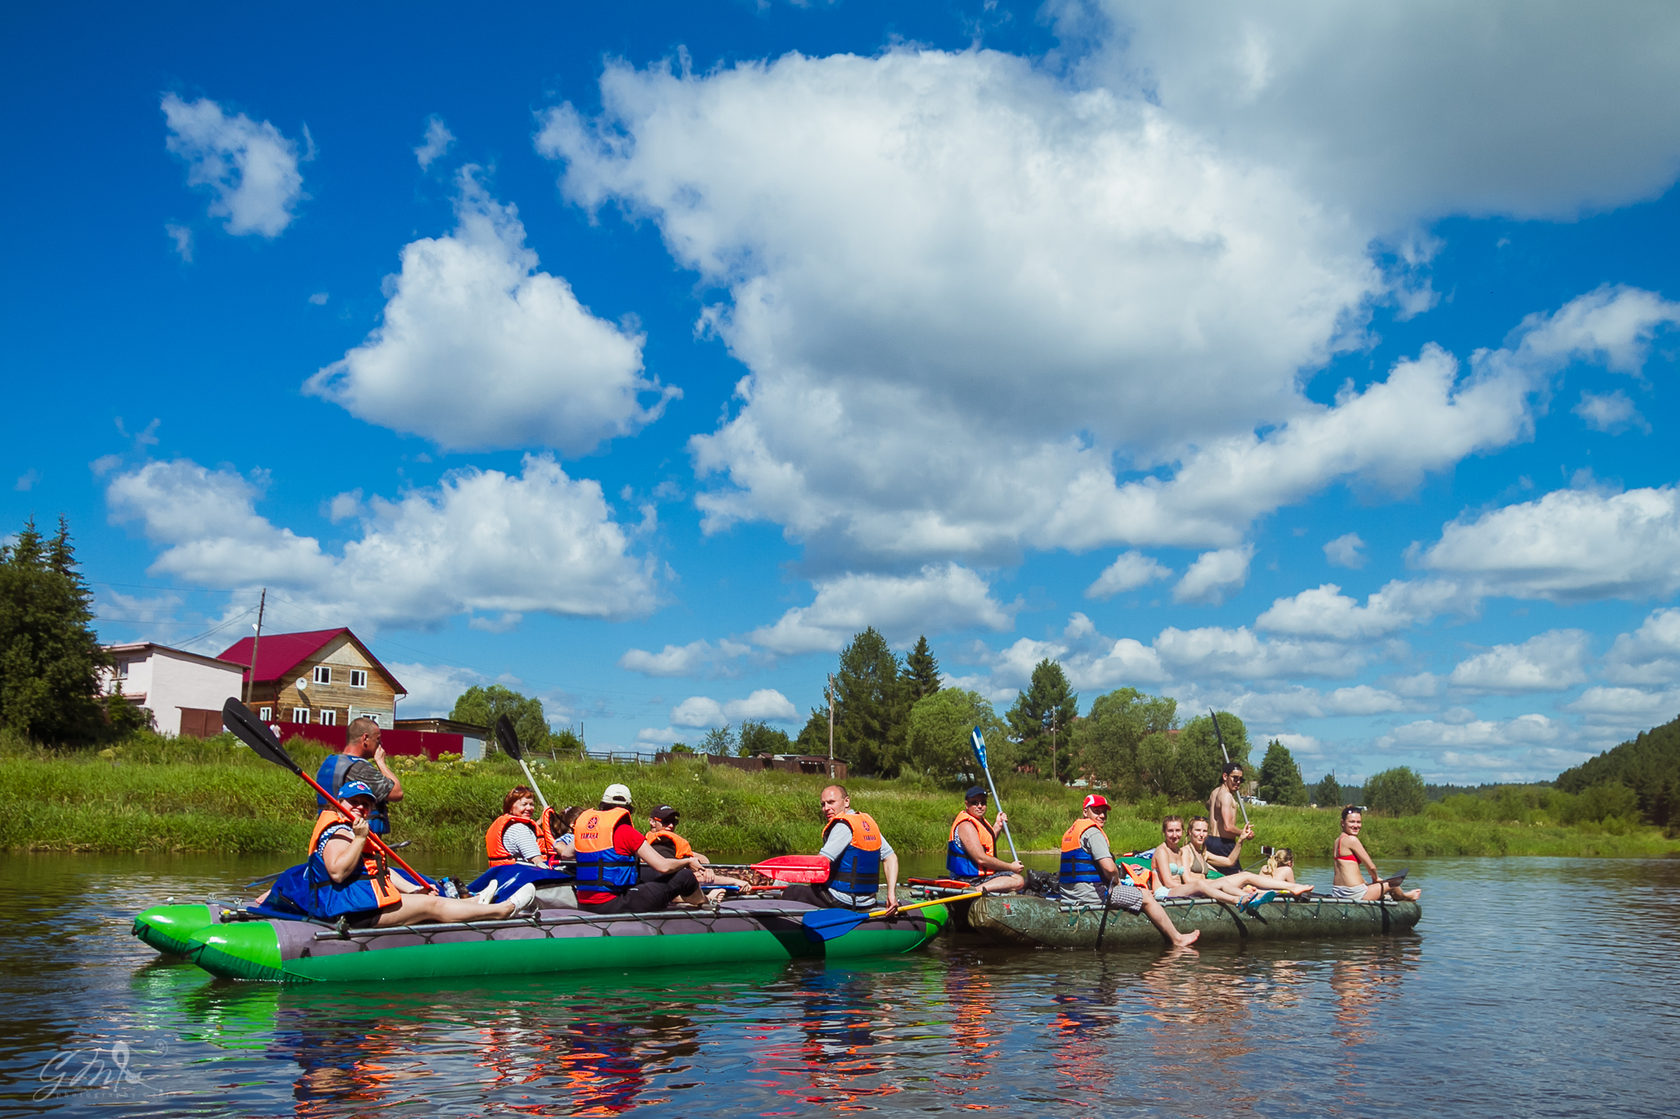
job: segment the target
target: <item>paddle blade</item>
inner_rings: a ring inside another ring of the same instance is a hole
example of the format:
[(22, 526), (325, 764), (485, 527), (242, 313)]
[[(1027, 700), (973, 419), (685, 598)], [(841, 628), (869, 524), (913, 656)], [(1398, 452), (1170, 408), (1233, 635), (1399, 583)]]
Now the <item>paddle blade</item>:
[(1381, 880), (1385, 885), (1398, 885), (1404, 881), (1408, 874), (1409, 868), (1403, 868), (1400, 872), (1388, 876)]
[(505, 754), (516, 760), (522, 760), (523, 751), (513, 724), (509, 716), (505, 713), (498, 717), (494, 728), (498, 744)]
[(802, 918), (802, 926), (805, 933), (811, 940), (826, 941), (846, 934), (871, 917), (868, 911), (837, 908), (825, 908), (807, 912)]
[(986, 748), (980, 727), (976, 726), (971, 733), (971, 740), (975, 754), (983, 770), (988, 769)]
[(229, 698), (224, 705), (223, 712), (224, 726), (260, 756), (267, 760), (301, 775), (301, 769), (286, 753), (274, 733), (241, 702), (234, 698)]

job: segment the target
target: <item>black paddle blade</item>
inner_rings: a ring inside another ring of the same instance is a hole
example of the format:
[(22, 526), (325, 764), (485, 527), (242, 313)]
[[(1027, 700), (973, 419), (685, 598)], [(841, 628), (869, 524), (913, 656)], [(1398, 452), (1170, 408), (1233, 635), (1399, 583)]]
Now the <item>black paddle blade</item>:
[(229, 698), (224, 705), (223, 714), (224, 725), (256, 753), (266, 760), (300, 774), (302, 770), (286, 753), (272, 731), (247, 707), (237, 699)]
[(523, 751), (511, 719), (507, 714), (503, 713), (496, 721), (495, 732), (499, 746), (507, 755), (517, 761), (522, 760)]

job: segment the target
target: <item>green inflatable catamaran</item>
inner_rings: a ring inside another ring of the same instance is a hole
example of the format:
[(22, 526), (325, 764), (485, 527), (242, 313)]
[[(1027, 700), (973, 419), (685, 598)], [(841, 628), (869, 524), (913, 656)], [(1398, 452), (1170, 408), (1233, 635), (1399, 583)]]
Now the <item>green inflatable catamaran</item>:
[[(1250, 910), (1203, 898), (1173, 898), (1161, 903), (1179, 931), (1201, 930), (1200, 944), (1254, 940), (1280, 940), (1393, 935), (1410, 932), (1421, 918), (1421, 907), (1416, 901), (1340, 901), (1310, 896), (1296, 900), (1282, 895)], [(1164, 940), (1145, 916), (1110, 908), (1105, 919), (1099, 908), (1066, 908), (1054, 900), (1022, 895), (989, 895), (974, 901), (966, 918), (973, 929), (1001, 942), (1039, 946), (1094, 949), (1100, 940), (1102, 949), (1159, 948)]]
[(596, 915), (573, 909), (547, 909), (529, 916), (496, 920), (372, 929), (343, 929), (314, 921), (259, 918), (220, 906), (167, 905), (145, 910), (134, 919), (134, 934), (161, 952), (183, 955), (216, 976), (286, 983), (407, 980), (817, 958), (848, 959), (913, 951), (937, 936), (949, 918), (944, 905), (933, 905), (887, 919), (861, 917), (854, 929), (826, 938), (811, 935), (802, 920), (814, 907), (769, 900), (742, 900), (716, 909), (683, 909), (644, 914)]

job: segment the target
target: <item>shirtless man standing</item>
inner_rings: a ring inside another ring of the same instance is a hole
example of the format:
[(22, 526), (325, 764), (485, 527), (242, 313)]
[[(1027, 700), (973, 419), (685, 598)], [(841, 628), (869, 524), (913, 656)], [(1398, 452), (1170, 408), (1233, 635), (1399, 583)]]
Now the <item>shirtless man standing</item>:
[(1224, 764), (1221, 784), (1212, 791), (1209, 800), (1209, 818), (1213, 826), (1207, 841), (1207, 849), (1217, 856), (1232, 856), (1231, 871), (1242, 870), (1238, 855), (1241, 843), (1254, 835), (1252, 828), (1238, 823), (1240, 807), (1237, 800), (1244, 777), (1241, 765), (1235, 761)]

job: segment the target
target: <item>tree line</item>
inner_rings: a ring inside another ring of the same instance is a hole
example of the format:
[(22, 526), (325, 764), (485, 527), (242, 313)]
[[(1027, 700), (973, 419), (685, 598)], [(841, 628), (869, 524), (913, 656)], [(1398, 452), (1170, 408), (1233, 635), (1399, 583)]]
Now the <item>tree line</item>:
[[(943, 784), (976, 776), (969, 733), (980, 727), (992, 768), (1066, 782), (1084, 778), (1128, 800), (1155, 794), (1178, 800), (1200, 800), (1217, 784), (1226, 758), (1247, 766), (1251, 749), (1246, 726), (1236, 715), (1223, 711), (1182, 720), (1176, 700), (1126, 687), (1095, 697), (1085, 715), (1060, 663), (1042, 659), (1011, 706), (1000, 715), (988, 699), (969, 689), (941, 686), (938, 664), (924, 635), (901, 660), (873, 626), (856, 635), (840, 654), (837, 670), (794, 744), (801, 753), (827, 755), (829, 740), (829, 703), (833, 704), (834, 755), (859, 774), (892, 778), (915, 774)], [(1248, 774), (1260, 798), (1273, 803), (1334, 805), (1362, 797), (1372, 810), (1399, 813), (1423, 810), (1423, 781), (1404, 766), (1375, 775), (1363, 786), (1342, 786), (1329, 774), (1309, 789), (1290, 751), (1275, 738), (1268, 743), (1257, 774)]]
[(1680, 718), (1675, 718), (1560, 774), (1555, 783), (1557, 789), (1574, 794), (1586, 794), (1593, 790), (1595, 796), (1612, 796), (1618, 788), (1629, 793), (1641, 818), (1670, 832), (1680, 831)]
[(102, 695), (100, 672), (113, 664), (93, 630), (93, 596), (80, 573), (66, 520), (61, 517), (55, 535), (45, 539), (31, 517), (11, 543), (0, 547), (0, 727), (33, 742), (80, 747), (117, 739), (151, 725), (151, 712), (120, 698)]

